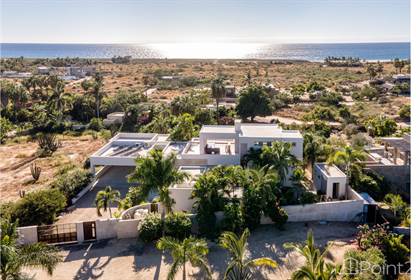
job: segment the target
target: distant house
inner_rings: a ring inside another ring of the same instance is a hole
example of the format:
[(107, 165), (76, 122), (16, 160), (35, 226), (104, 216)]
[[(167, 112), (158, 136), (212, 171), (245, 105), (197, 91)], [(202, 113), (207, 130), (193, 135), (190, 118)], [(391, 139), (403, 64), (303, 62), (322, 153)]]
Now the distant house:
[(37, 69), (37, 73), (41, 75), (48, 75), (50, 72), (50, 67), (42, 66), (38, 66)]
[(32, 76), (33, 74), (29, 72), (25, 72), (9, 71), (6, 71), (2, 72), (2, 77), (7, 78), (28, 78)]
[(411, 75), (409, 74), (396, 74), (398, 75), (394, 75), (393, 74), (392, 79), (395, 84), (407, 83), (410, 83), (411, 79)]
[(318, 193), (325, 197), (326, 200), (335, 200), (342, 199), (346, 198), (346, 194), (347, 192), (346, 187), (347, 181), (347, 177), (337, 166), (333, 165), (329, 165), (325, 163), (316, 163), (314, 166), (313, 175), (314, 185)]
[(72, 66), (68, 67), (68, 76), (74, 76), (80, 78), (82, 78), (86, 76), (92, 76), (94, 75), (96, 71), (96, 67), (92, 66)]
[(367, 169), (372, 170), (385, 178), (394, 191), (408, 196), (410, 192), (410, 185), (411, 181), (410, 179), (411, 173), (410, 169), (411, 161), (411, 144), (410, 135), (406, 135), (403, 137), (386, 137), (378, 139), (382, 145), (373, 147), (366, 149), (368, 157), (364, 163)]
[(225, 93), (226, 97), (234, 97), (232, 98), (236, 97), (236, 89), (234, 85), (226, 85), (225, 88)]
[(108, 114), (107, 117), (103, 122), (105, 126), (110, 126), (116, 124), (122, 124), (125, 113), (123, 112), (115, 112)]

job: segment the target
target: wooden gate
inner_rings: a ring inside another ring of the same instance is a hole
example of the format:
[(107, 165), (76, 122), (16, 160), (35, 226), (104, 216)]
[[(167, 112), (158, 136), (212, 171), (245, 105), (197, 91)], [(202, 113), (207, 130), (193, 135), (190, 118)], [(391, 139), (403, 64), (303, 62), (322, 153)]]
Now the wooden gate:
[(38, 242), (44, 242), (50, 244), (66, 243), (77, 242), (77, 238), (76, 223), (70, 223), (68, 224), (58, 224), (39, 226), (37, 227), (38, 237)]
[(96, 240), (96, 226), (95, 221), (89, 221), (87, 222), (83, 222), (84, 242), (85, 241)]

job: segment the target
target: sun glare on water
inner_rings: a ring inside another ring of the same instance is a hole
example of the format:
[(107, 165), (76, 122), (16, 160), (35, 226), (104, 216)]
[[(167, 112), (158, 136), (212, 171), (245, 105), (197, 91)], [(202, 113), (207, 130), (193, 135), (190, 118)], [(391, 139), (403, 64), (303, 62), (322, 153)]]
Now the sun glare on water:
[(224, 59), (231, 58), (235, 59), (242, 58), (246, 57), (253, 53), (257, 52), (262, 45), (263, 44), (245, 43), (162, 43), (158, 44), (151, 44), (147, 46), (159, 52), (163, 57), (178, 58), (187, 58), (194, 59), (198, 58), (217, 59)]

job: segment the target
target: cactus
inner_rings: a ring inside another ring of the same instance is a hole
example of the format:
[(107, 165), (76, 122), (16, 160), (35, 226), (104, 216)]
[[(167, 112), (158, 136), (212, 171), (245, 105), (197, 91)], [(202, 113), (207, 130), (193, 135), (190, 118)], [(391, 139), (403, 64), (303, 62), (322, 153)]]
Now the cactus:
[(40, 157), (50, 156), (54, 152), (60, 147), (60, 142), (57, 140), (55, 135), (49, 134), (43, 134), (39, 136), (38, 136), (37, 140), (38, 142), (40, 153)]
[(36, 163), (32, 163), (30, 167), (32, 177), (33, 177), (35, 183), (39, 178), (41, 173), (41, 168), (36, 165)]

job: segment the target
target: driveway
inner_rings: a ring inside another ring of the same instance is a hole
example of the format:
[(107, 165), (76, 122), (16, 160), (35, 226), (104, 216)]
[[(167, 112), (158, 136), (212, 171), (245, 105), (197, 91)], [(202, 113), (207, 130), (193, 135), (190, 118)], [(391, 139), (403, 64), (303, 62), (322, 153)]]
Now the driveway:
[[(121, 198), (124, 198), (129, 188), (132, 184), (127, 183), (127, 179), (126, 176), (134, 169), (131, 167), (111, 167), (99, 178), (97, 183), (94, 188), (87, 193), (80, 199), (76, 203), (73, 211), (67, 213), (60, 217), (57, 223), (71, 223), (81, 221), (86, 221), (95, 220), (101, 218), (97, 214), (95, 203), (96, 194), (100, 191), (105, 189), (106, 186), (111, 186), (114, 190), (118, 190), (121, 194)], [(112, 212), (115, 212), (117, 209), (117, 203), (113, 203)], [(109, 217), (109, 213), (103, 213), (103, 218)]]
[[(63, 262), (58, 265), (52, 276), (48, 276), (44, 271), (36, 270), (30, 270), (31, 275), (35, 273), (35, 279), (58, 279), (62, 280), (73, 279), (122, 279), (126, 280), (137, 279), (166, 279), (167, 274), (172, 260), (168, 253), (163, 254), (152, 245), (141, 246), (135, 239), (123, 239), (102, 241), (91, 244), (75, 245), (62, 248)], [(253, 258), (265, 256), (274, 259), (280, 266), (276, 269), (258, 269), (254, 279), (288, 279), (293, 271), (304, 263), (304, 259), (295, 252), (286, 251), (283, 247), (284, 242), (304, 242), (309, 228), (313, 229), (316, 244), (323, 247), (330, 241), (334, 242), (327, 255), (328, 260), (338, 263), (342, 263), (344, 254), (347, 250), (357, 247), (353, 241), (356, 231), (356, 225), (345, 223), (332, 223), (324, 225), (313, 223), (306, 225), (302, 223), (288, 223), (282, 232), (273, 226), (263, 226), (252, 232), (249, 241), (249, 255)], [(210, 251), (208, 257), (213, 279), (221, 279), (225, 270), (229, 258), (225, 250), (214, 243), (209, 245)], [(203, 279), (198, 270), (187, 264), (187, 279)], [(178, 273), (175, 279), (182, 279), (182, 273)]]

